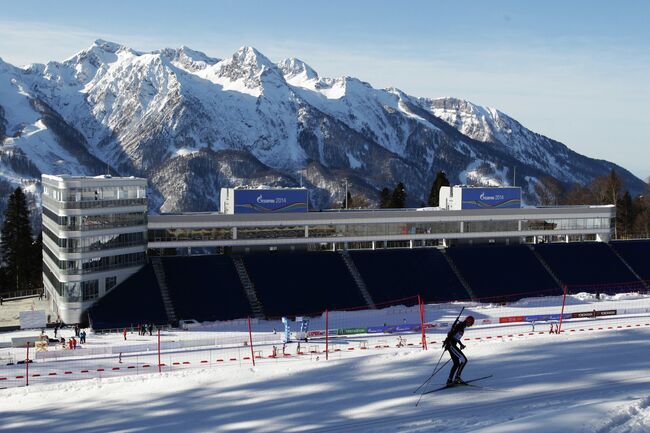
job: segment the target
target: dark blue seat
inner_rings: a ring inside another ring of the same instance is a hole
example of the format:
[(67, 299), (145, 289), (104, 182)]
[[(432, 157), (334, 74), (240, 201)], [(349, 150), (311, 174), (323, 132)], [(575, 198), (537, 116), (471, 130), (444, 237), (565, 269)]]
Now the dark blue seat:
[(316, 314), (328, 309), (332, 310), (362, 307), (365, 303), (356, 284), (339, 253), (333, 252), (297, 252), (275, 252), (243, 255), (243, 259), (250, 277), (256, 288), (258, 297), (263, 305), (266, 315), (272, 317)]
[(120, 328), (145, 323), (151, 323), (159, 325), (167, 324), (168, 320), (162, 300), (160, 290), (151, 264), (146, 264), (143, 268), (113, 289), (93, 305), (88, 311), (89, 318), (93, 329), (103, 329)]
[(631, 241), (614, 241), (611, 244), (622, 257), (643, 280), (650, 282), (650, 240), (633, 240)]
[(248, 317), (252, 314), (249, 303), (233, 263), (231, 257), (226, 255), (209, 255), (204, 256), (178, 257), (166, 257), (162, 258), (168, 290), (178, 319), (194, 319), (200, 321), (230, 320), (240, 318)]
[(375, 303), (387, 303), (404, 298), (417, 296), (419, 293), (425, 302), (443, 302), (468, 299), (469, 295), (464, 289), (440, 251), (434, 248), (420, 248), (416, 249), (387, 249), (371, 251), (367, 250), (358, 250), (349, 252), (365, 283)]
[(457, 246), (449, 248), (447, 252), (454, 262), (456, 266), (473, 291), (475, 296), (480, 299), (513, 300), (528, 296), (543, 295), (554, 295), (562, 293), (561, 289), (534, 254), (527, 246), (521, 245), (506, 246), (502, 245), (481, 245), (477, 246)]
[(642, 287), (640, 282), (621, 261), (607, 244), (598, 242), (539, 244), (534, 247), (559, 279), (568, 286), (569, 292), (583, 291), (592, 292), (615, 293), (632, 290), (638, 290)]

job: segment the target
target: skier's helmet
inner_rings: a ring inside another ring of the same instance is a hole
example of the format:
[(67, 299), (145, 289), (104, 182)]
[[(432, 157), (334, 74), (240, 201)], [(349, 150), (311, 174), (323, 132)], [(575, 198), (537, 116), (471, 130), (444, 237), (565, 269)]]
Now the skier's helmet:
[(464, 321), (466, 325), (467, 326), (471, 326), (473, 325), (475, 321), (474, 317), (470, 315), (471, 316), (467, 316)]

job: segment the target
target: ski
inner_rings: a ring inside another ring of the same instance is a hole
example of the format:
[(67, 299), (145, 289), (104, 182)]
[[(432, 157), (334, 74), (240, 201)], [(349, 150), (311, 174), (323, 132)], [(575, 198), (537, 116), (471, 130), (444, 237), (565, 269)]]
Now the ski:
[(478, 385), (474, 385), (471, 383), (478, 381), (486, 379), (493, 377), (493, 374), (482, 377), (476, 378), (469, 380), (463, 382), (465, 383), (457, 384), (445, 385), (435, 389), (423, 392), (422, 395), (427, 394), (443, 390), (444, 389), (457, 387), (466, 385), (467, 386), (473, 386), (478, 387)]

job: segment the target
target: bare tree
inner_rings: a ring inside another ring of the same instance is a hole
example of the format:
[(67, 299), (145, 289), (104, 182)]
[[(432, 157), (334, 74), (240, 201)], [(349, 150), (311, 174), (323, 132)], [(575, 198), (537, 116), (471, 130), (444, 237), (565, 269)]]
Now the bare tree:
[(564, 190), (562, 184), (555, 178), (551, 176), (545, 176), (538, 179), (534, 188), (539, 200), (539, 204), (545, 206), (556, 206), (560, 203)]

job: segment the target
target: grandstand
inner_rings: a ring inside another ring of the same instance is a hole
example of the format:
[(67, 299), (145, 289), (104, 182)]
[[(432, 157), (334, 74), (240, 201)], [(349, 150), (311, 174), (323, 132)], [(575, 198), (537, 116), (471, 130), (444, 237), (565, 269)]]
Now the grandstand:
[(339, 254), (328, 252), (311, 252), (298, 251), (294, 252), (284, 252), (249, 254), (243, 256), (244, 263), (266, 313), (270, 318), (296, 314), (319, 313), (327, 309), (338, 309), (364, 306), (365, 302), (358, 287)]
[(88, 313), (90, 324), (94, 329), (121, 328), (137, 324), (151, 323), (159, 325), (168, 323), (167, 315), (162, 300), (160, 291), (152, 265), (147, 264), (123, 283), (109, 292), (90, 308)]
[(476, 298), (481, 299), (492, 298), (501, 300), (516, 299), (528, 294), (542, 294), (546, 295), (562, 293), (562, 289), (540, 262), (528, 246), (520, 245), (506, 246), (496, 245), (479, 245), (475, 246), (459, 246), (449, 248), (447, 253), (451, 258)]
[[(474, 298), (483, 300), (510, 301), (530, 296), (560, 294), (566, 285), (570, 291), (610, 293), (633, 290), (647, 290), (649, 241), (627, 241), (610, 244), (595, 242), (528, 245), (488, 245), (456, 246), (443, 250), (436, 248), (401, 248), (374, 250), (349, 250), (348, 254), (354, 265), (352, 269), (346, 265), (343, 255), (332, 251), (255, 252), (237, 255), (243, 263), (267, 319), (285, 316), (317, 314), (327, 309), (332, 310), (370, 307), (354, 277), (355, 269), (375, 304), (380, 308), (391, 303), (412, 303), (415, 296), (420, 295), (425, 302), (437, 303)], [(230, 254), (161, 258), (165, 280), (177, 319), (195, 319), (201, 321), (229, 320), (251, 316), (253, 310)], [(147, 265), (97, 302), (89, 311), (93, 328), (114, 328), (149, 322), (160, 324), (169, 322), (162, 299), (160, 287), (151, 264)]]
[(650, 260), (648, 259), (650, 256), (650, 240), (634, 240), (632, 241), (617, 241), (610, 243), (613, 248), (621, 257), (635, 272), (641, 279), (647, 282), (650, 282)]
[(544, 244), (536, 245), (535, 249), (560, 281), (574, 290), (611, 293), (624, 291), (645, 289), (644, 285), (624, 263), (618, 257), (608, 244), (604, 243), (584, 243)]
[(164, 274), (170, 297), (173, 303), (175, 315), (178, 320), (193, 319), (200, 321), (230, 320), (250, 316), (252, 311), (243, 289), (242, 284), (230, 257), (222, 255), (207, 255), (191, 257), (166, 257), (162, 259)]
[(349, 252), (375, 303), (380, 304), (399, 299), (421, 295), (426, 302), (444, 302), (452, 300), (466, 299), (470, 297), (439, 250), (434, 248), (412, 249), (359, 250)]

